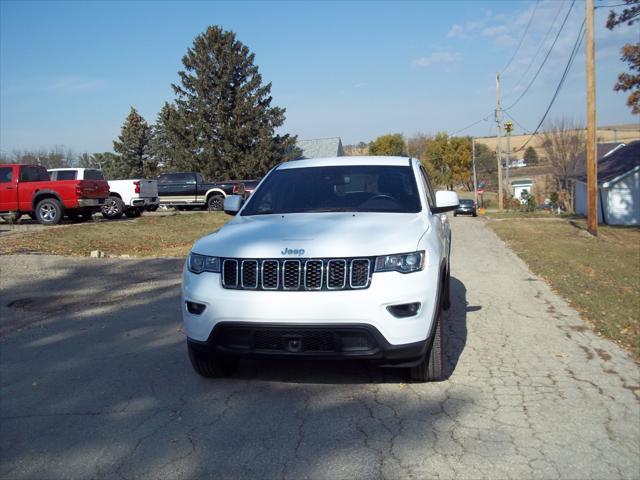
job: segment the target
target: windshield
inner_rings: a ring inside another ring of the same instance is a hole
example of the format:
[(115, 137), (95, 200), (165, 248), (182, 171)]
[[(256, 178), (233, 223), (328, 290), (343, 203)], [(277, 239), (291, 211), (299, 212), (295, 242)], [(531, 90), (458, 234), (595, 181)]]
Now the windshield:
[(421, 204), (413, 172), (410, 166), (347, 166), (336, 166), (296, 168), (277, 170), (271, 173), (253, 194), (242, 215), (251, 215), (339, 211), (358, 212), (388, 212), (415, 213), (421, 211)]

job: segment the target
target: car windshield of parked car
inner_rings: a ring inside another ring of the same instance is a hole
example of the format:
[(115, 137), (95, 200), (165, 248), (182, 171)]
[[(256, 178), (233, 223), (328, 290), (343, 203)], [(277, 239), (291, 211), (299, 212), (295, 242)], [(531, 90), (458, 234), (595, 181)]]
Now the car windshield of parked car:
[(463, 205), (472, 206), (474, 202), (473, 201), (473, 200), (460, 199), (459, 201), (460, 205)]
[(421, 211), (420, 199), (412, 168), (408, 166), (346, 166), (332, 166), (279, 169), (271, 173), (253, 194), (242, 215), (253, 215), (320, 212), (390, 212), (413, 213)]

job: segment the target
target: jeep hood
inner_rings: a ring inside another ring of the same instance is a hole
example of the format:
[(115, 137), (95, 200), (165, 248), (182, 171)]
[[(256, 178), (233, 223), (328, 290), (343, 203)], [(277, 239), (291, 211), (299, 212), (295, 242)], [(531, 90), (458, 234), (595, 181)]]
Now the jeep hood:
[[(250, 216), (238, 216), (217, 231), (198, 240), (193, 247), (193, 252), (212, 256), (246, 258), (322, 257), (347, 257), (372, 256), (415, 251), (419, 240), (429, 227), (424, 214), (406, 213), (332, 213), (316, 213)], [(283, 253), (287, 248), (297, 253), (287, 252)]]

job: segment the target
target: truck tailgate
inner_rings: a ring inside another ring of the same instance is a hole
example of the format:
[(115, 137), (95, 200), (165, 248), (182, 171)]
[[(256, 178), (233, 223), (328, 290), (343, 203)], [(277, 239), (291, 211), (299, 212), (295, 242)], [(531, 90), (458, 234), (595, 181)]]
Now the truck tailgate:
[(139, 196), (142, 197), (158, 197), (158, 191), (157, 180), (144, 180), (139, 180), (140, 187), (140, 191)]
[(107, 182), (103, 180), (78, 180), (78, 191), (80, 197), (85, 198), (104, 198), (108, 197), (109, 193), (109, 187)]

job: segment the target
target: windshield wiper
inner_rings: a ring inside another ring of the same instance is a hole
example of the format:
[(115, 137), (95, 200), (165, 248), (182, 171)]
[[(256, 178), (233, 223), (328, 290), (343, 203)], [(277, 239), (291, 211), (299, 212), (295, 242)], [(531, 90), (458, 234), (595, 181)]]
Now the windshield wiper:
[(348, 208), (340, 207), (335, 207), (333, 208), (327, 208), (315, 209), (305, 210), (298, 213), (310, 213), (329, 212), (351, 212), (356, 210)]

